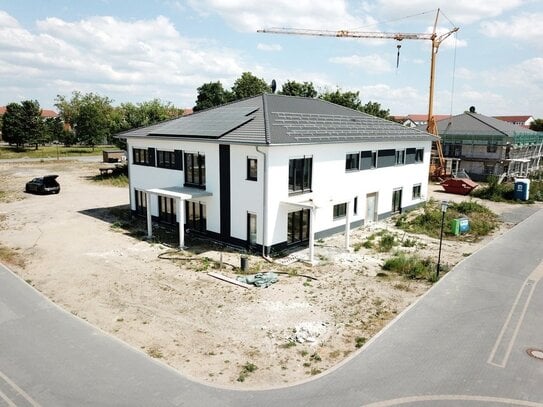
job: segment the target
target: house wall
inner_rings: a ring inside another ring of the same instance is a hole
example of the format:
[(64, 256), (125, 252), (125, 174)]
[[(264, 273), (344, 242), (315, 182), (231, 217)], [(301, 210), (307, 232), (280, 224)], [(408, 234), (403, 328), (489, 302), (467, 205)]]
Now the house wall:
[[(206, 190), (213, 195), (196, 200), (206, 205), (208, 231), (217, 238), (221, 231), (220, 213), (221, 199), (228, 199), (231, 211), (230, 234), (233, 242), (242, 243), (247, 240), (247, 212), (257, 215), (257, 244), (269, 247), (285, 245), (287, 237), (287, 221), (289, 212), (300, 210), (300, 207), (285, 202), (303, 202), (312, 199), (317, 206), (315, 213), (314, 231), (320, 236), (344, 229), (346, 218), (333, 219), (333, 208), (335, 204), (351, 201), (350, 211), (353, 211), (353, 197), (358, 196), (357, 214), (351, 214), (352, 226), (361, 225), (365, 222), (366, 194), (378, 193), (377, 211), (380, 219), (391, 214), (393, 189), (403, 188), (402, 209), (413, 207), (426, 200), (430, 152), (430, 142), (397, 142), (272, 146), (262, 146), (258, 152), (256, 146), (230, 145), (230, 197), (220, 197), (220, 172), (228, 170), (219, 166), (219, 144), (212, 142), (148, 139), (128, 139), (131, 209), (135, 211), (134, 189), (164, 188), (184, 185), (184, 171), (133, 164), (132, 149), (153, 147), (158, 150), (205, 153), (206, 163)], [(346, 154), (369, 150), (400, 149), (405, 148), (424, 148), (424, 159), (422, 163), (407, 164), (369, 170), (349, 171), (345, 169)], [(288, 184), (289, 174), (289, 159), (309, 156), (313, 157), (312, 178), (312, 192), (289, 196)], [(257, 158), (257, 181), (247, 180), (247, 158)], [(412, 199), (412, 189), (415, 184), (421, 184), (421, 198)], [(158, 200), (154, 196), (151, 203), (151, 214), (158, 217)], [(268, 183), (266, 193), (264, 189), (265, 161), (266, 161)], [(265, 193), (267, 197), (267, 214), (262, 213)]]

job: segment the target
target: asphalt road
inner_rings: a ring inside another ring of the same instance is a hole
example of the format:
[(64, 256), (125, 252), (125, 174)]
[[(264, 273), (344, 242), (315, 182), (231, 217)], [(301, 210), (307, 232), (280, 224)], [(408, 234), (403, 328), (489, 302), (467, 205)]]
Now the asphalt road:
[(312, 406), (367, 406), (374, 407), (397, 406), (524, 406), (543, 407), (543, 360), (529, 356), (527, 349), (540, 349), (543, 356), (543, 257), (543, 210), (534, 214), (511, 230), (459, 264), (414, 305), (407, 310), (352, 358), (325, 375), (297, 386), (263, 391), (236, 391), (211, 387), (188, 380), (176, 372), (58, 308), (6, 269), (0, 266), (0, 406)]

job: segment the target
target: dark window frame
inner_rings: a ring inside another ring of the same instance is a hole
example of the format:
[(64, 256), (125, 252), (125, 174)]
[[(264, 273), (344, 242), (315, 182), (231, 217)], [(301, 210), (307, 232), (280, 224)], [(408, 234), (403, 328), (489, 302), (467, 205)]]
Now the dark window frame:
[(335, 204), (333, 207), (333, 219), (336, 220), (341, 219), (346, 217), (347, 213), (347, 203), (341, 203), (339, 204)]
[(293, 195), (311, 192), (313, 159), (313, 156), (305, 156), (302, 158), (289, 159), (289, 176), (288, 181), (289, 195)]
[(395, 152), (395, 165), (399, 166), (401, 165), (405, 165), (406, 163), (406, 150), (404, 149), (397, 149)]
[(354, 196), (353, 205), (353, 215), (357, 215), (358, 213), (358, 196), (356, 196), (355, 198)]
[(200, 202), (192, 201), (185, 201), (185, 228), (193, 230), (200, 232), (207, 232), (207, 212), (206, 205)]
[(183, 170), (183, 162), (182, 155), (181, 151), (177, 150), (172, 151), (164, 150), (156, 150), (156, 166), (160, 168), (179, 170)]
[(205, 161), (205, 155), (200, 153), (186, 152), (184, 154), (184, 162), (185, 166), (184, 177), (184, 186), (193, 187), (201, 189), (206, 189), (206, 176), (205, 172), (206, 168)]
[(245, 179), (252, 181), (257, 181), (258, 179), (258, 159), (249, 157), (247, 157), (247, 178)]
[(347, 153), (346, 155), (345, 166), (345, 170), (348, 172), (355, 171), (359, 171), (360, 169), (360, 152), (355, 152), (357, 153)]
[(414, 184), (412, 188), (412, 199), (420, 199), (421, 197), (421, 184)]
[(146, 216), (147, 214), (147, 205), (146, 192), (141, 190), (136, 189), (134, 190), (135, 196), (135, 211), (136, 215), (141, 216)]
[(415, 163), (422, 163), (424, 160), (424, 148), (417, 148), (415, 154)]
[(172, 225), (177, 223), (176, 206), (176, 202), (174, 198), (166, 197), (167, 196), (158, 195), (159, 220), (160, 222)]
[[(257, 242), (258, 234), (257, 236), (258, 231), (257, 214), (252, 212), (247, 212), (247, 243), (248, 247), (252, 247), (256, 246)], [(254, 241), (252, 241), (251, 236), (252, 235), (251, 230), (251, 219), (254, 218), (254, 228), (255, 226), (254, 235)]]
[(148, 166), (149, 164), (149, 151), (148, 149), (138, 148), (133, 147), (132, 149), (133, 159), (133, 164), (136, 165), (141, 165)]
[(310, 220), (310, 209), (302, 209), (302, 210), (293, 212), (289, 212), (287, 216), (287, 245), (293, 245), (305, 242), (309, 240)]

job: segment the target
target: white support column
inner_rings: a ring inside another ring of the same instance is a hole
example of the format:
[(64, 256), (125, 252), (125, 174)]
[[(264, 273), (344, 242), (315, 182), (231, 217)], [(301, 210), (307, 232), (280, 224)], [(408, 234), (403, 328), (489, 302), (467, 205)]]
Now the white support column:
[(152, 232), (152, 227), (151, 206), (151, 194), (148, 192), (145, 193), (146, 197), (146, 207), (147, 227), (147, 238), (151, 238), (153, 237)]
[(310, 264), (314, 265), (314, 221), (315, 217), (314, 214), (315, 208), (310, 208), (309, 224), (309, 260)]
[(184, 200), (180, 198), (176, 199), (178, 217), (179, 227), (179, 248), (181, 249), (185, 248), (184, 239), (184, 233), (185, 213), (185, 209)]
[(345, 236), (345, 250), (349, 252), (350, 242), (350, 233), (351, 213), (351, 201), (346, 202), (346, 215)]

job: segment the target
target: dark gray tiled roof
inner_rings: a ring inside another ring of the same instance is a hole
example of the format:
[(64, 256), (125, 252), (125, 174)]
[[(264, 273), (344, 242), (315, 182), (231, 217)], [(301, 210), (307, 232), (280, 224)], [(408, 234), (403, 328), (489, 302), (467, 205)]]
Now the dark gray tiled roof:
[(337, 143), (363, 141), (429, 140), (433, 137), (422, 130), (405, 127), (399, 124), (318, 99), (285, 96), (270, 94), (264, 94), (193, 114), (156, 125), (123, 133), (121, 137), (174, 137), (195, 139), (208, 138), (231, 143), (266, 144)]
[(530, 134), (537, 135), (537, 133), (529, 129), (516, 125), (491, 117), (486, 116), (476, 113), (466, 113), (461, 114), (437, 122), (439, 135), (443, 136), (450, 135), (494, 136), (502, 136), (513, 137), (522, 134)]

